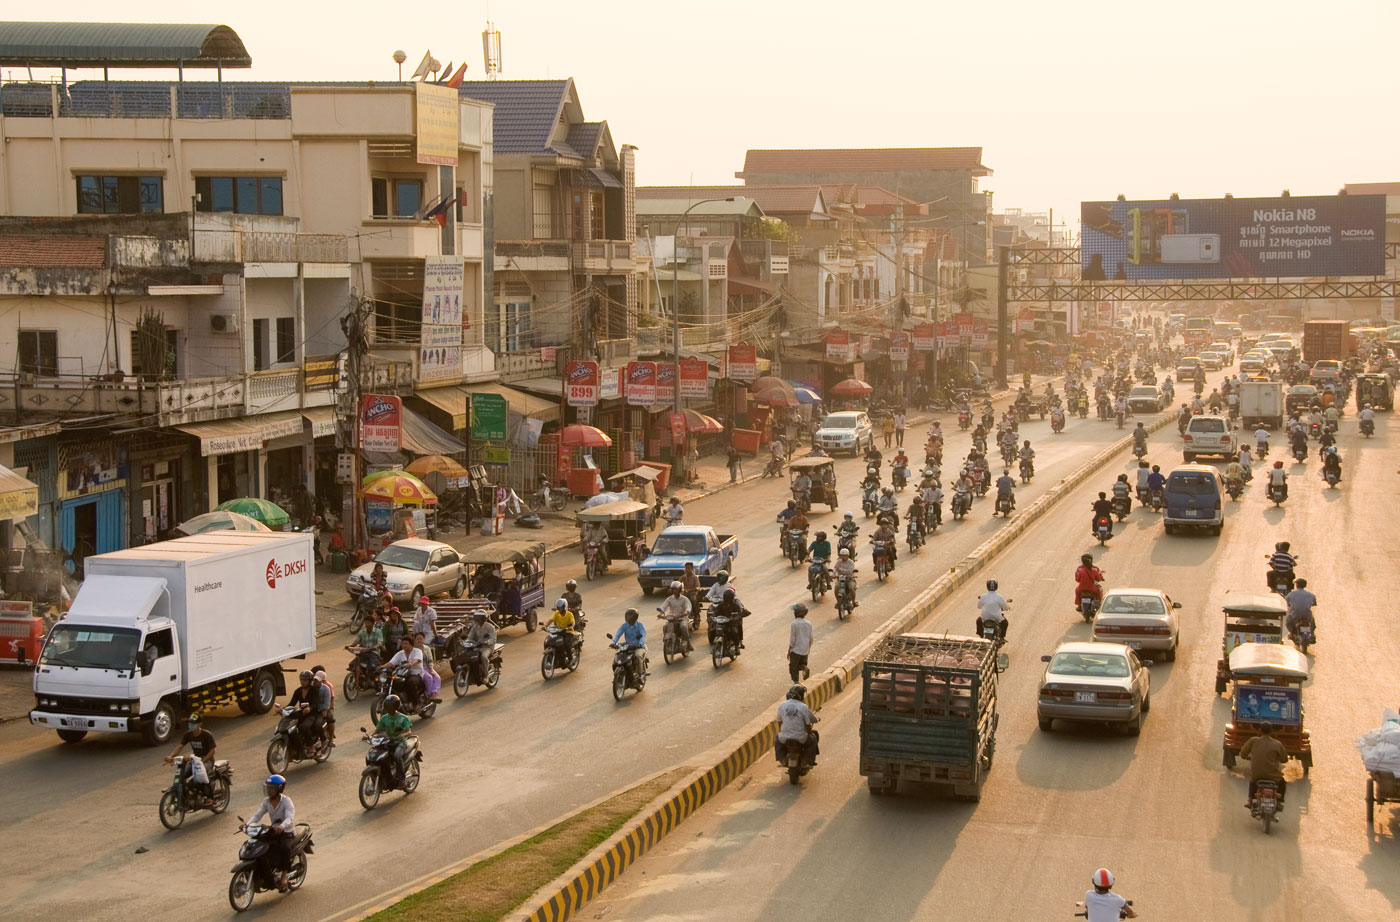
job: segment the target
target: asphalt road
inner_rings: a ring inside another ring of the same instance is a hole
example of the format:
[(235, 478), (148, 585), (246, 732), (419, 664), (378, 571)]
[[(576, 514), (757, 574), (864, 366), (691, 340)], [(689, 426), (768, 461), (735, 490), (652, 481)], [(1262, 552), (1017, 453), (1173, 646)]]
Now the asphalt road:
[[(368, 723), (368, 698), (338, 705), (340, 745), (328, 764), (294, 764), (288, 773), (298, 816), (314, 824), (317, 847), (307, 887), (293, 897), (260, 896), (253, 912), (273, 906), (281, 919), (314, 920), (338, 916), (394, 887), (557, 818), (563, 813), (709, 748), (752, 718), (754, 704), (775, 701), (786, 687), (787, 605), (803, 597), (806, 573), (779, 559), (773, 518), (786, 496), (786, 482), (757, 481), (690, 503), (686, 518), (740, 534), (741, 550), (736, 575), (741, 597), (754, 613), (746, 627), (747, 648), (740, 660), (715, 672), (702, 641), (689, 659), (667, 668), (656, 649), (646, 690), (615, 704), (609, 690), (611, 654), (602, 634), (616, 629), (623, 607), (636, 606), (658, 624), (627, 562), (602, 581), (581, 584), (591, 622), (580, 671), (544, 683), (538, 669), (543, 634), (526, 635), (522, 626), (505, 630), (504, 676), (497, 689), (447, 701), (419, 730), (426, 758), (422, 785), (415, 795), (387, 794), (376, 811), (364, 813), (355, 796), (364, 750), (354, 729)], [(275, 725), (273, 717), (249, 719), (229, 708), (206, 723), (236, 771), (231, 816), (191, 815), (181, 830), (168, 834), (158, 823), (155, 806), (170, 774), (157, 752), (132, 739), (94, 735), (75, 747), (19, 722), (0, 727), (0, 769), (7, 781), (0, 799), (10, 841), (23, 843), (26, 860), (12, 863), (4, 904), (34, 920), (69, 920), (75, 913), (184, 922), (228, 916), (225, 889), (238, 844), (233, 814), (247, 816), (260, 800), (266, 743)], [(916, 559), (903, 552), (889, 582), (880, 585), (866, 569), (854, 620), (837, 622), (831, 597), (815, 609), (814, 671), (824, 668), (999, 527), (984, 499), (965, 522), (944, 526)], [(1026, 503), (1124, 432), (1090, 417), (1053, 437), (1048, 422), (1032, 421), (1021, 430), (1039, 451), (1037, 478), (1018, 492)], [(582, 576), (577, 551), (549, 560), (550, 591), (561, 591), (565, 578)], [(341, 635), (326, 639), (315, 660), (327, 664), (338, 681), (346, 660)], [(860, 461), (837, 461), (842, 499), (856, 500)], [(948, 438), (946, 458), (965, 454), (971, 439), (961, 432)], [(822, 508), (813, 525), (830, 529), (841, 517)]]
[[(1107, 864), (1145, 919), (1269, 920), (1376, 920), (1400, 915), (1400, 807), (1379, 807), (1374, 833), (1365, 824), (1364, 771), (1353, 740), (1380, 723), (1383, 706), (1400, 707), (1394, 665), (1400, 652), (1393, 614), (1400, 596), (1394, 561), (1394, 503), (1400, 420), (1385, 417), (1368, 443), (1351, 417), (1342, 424), (1346, 482), (1330, 492), (1318, 478), (1315, 456), (1303, 467), (1289, 463), (1292, 495), (1282, 509), (1265, 502), (1259, 478), (1227, 512), (1222, 536), (1164, 536), (1158, 514), (1135, 510), (1105, 550), (1088, 539), (1088, 502), (1132, 457), (1078, 490), (1011, 546), (987, 571), (1015, 601), (1008, 645), (1012, 664), (1000, 679), (997, 755), (979, 804), (955, 803), (928, 787), (904, 784), (897, 798), (873, 798), (858, 771), (859, 690), (839, 696), (822, 714), (822, 760), (798, 788), (766, 757), (621, 878), (587, 913), (616, 922), (777, 919), (988, 920), (1069, 919), (1093, 869)], [(1315, 671), (1303, 699), (1316, 761), (1308, 779), (1290, 762), (1287, 810), (1268, 838), (1244, 808), (1245, 778), (1221, 765), (1221, 741), (1230, 699), (1212, 694), (1221, 641), (1221, 600), (1229, 588), (1263, 589), (1263, 554), (1278, 540), (1290, 540), (1319, 599), (1319, 644), (1310, 655)], [(1158, 586), (1183, 603), (1179, 659), (1151, 665), (1153, 708), (1138, 739), (1090, 726), (1039, 732), (1034, 711), (1042, 656), (1064, 641), (1089, 639), (1089, 630), (1072, 609), (1072, 569), (1086, 550), (1108, 571), (1108, 586)], [(960, 592), (919, 628), (971, 633), (980, 582)]]

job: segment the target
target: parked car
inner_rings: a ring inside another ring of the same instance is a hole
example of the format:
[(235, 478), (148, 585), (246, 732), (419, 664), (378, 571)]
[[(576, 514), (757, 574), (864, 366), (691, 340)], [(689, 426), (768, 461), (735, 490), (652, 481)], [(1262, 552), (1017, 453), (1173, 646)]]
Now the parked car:
[(1236, 440), (1232, 436), (1229, 424), (1225, 417), (1214, 415), (1193, 416), (1188, 423), (1183, 437), (1184, 447), (1184, 460), (1189, 463), (1194, 461), (1201, 455), (1217, 455), (1228, 460), (1237, 450)]
[(1140, 733), (1144, 715), (1150, 710), (1150, 677), (1147, 669), (1134, 651), (1126, 645), (1116, 643), (1080, 642), (1061, 644), (1053, 655), (1042, 656), (1047, 665), (1040, 682), (1037, 707), (1038, 726), (1043, 731), (1051, 731), (1055, 719), (1123, 725), (1131, 736)]
[(1219, 473), (1213, 466), (1196, 464), (1187, 464), (1174, 469), (1168, 477), (1164, 492), (1164, 529), (1167, 534), (1173, 534), (1179, 529), (1189, 527), (1209, 528), (1213, 534), (1219, 535), (1223, 526), (1223, 487)]
[(1160, 654), (1161, 658), (1168, 661), (1174, 660), (1179, 642), (1179, 620), (1176, 612), (1181, 606), (1160, 590), (1140, 588), (1122, 588), (1107, 592), (1093, 621), (1093, 636), (1095, 641), (1125, 644), (1141, 655), (1150, 652)]
[(460, 598), (467, 588), (467, 576), (458, 552), (448, 544), (419, 538), (407, 538), (388, 544), (371, 562), (362, 565), (350, 573), (346, 582), (346, 590), (352, 600), (357, 600), (364, 586), (368, 582), (375, 563), (383, 564), (387, 575), (387, 588), (398, 605), (413, 604), (418, 596), (449, 592), (455, 598)]
[(1129, 409), (1134, 412), (1156, 413), (1161, 411), (1165, 404), (1165, 399), (1159, 387), (1152, 385), (1142, 385), (1131, 388), (1127, 400)]
[(827, 452), (848, 451), (857, 456), (865, 448), (874, 446), (873, 428), (868, 414), (863, 411), (842, 411), (828, 414), (815, 435), (815, 444)]

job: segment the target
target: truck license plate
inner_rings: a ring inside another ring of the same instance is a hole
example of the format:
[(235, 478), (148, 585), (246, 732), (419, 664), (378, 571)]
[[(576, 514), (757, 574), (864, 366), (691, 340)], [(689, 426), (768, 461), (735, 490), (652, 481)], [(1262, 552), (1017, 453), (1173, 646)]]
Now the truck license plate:
[(87, 720), (82, 718), (65, 718), (61, 721), (66, 727), (87, 729)]
[(1087, 703), (1092, 704), (1097, 702), (1096, 692), (1084, 692), (1075, 692), (1075, 703)]

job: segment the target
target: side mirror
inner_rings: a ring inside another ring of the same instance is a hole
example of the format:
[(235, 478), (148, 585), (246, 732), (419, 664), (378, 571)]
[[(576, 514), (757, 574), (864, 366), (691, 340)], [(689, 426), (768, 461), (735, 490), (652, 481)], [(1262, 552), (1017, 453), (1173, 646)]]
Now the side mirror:
[(1172, 602), (1172, 609), (1182, 609), (1182, 604), (1178, 602)]
[(367, 730), (365, 727), (361, 727), (359, 731), (363, 733), (368, 731)]
[(1042, 662), (1047, 663), (1051, 661), (1052, 657), (1049, 655), (1042, 655), (1040, 658)]
[(605, 635), (607, 639), (612, 640), (614, 636), (610, 633), (609, 633)]
[(438, 564), (434, 564), (429, 567), (428, 573), (429, 572), (431, 573), (440, 571), (440, 567)]

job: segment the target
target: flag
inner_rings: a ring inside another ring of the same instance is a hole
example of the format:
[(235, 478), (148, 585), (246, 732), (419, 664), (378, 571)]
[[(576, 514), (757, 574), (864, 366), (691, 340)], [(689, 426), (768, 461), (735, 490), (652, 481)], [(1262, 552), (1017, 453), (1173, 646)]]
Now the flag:
[(448, 79), (444, 81), (444, 85), (454, 89), (459, 88), (463, 82), (468, 65), (464, 62), (453, 75)]
[(447, 211), (456, 200), (456, 194), (447, 197), (433, 207), (425, 214), (425, 218), (430, 218), (435, 220), (440, 226), (445, 228), (447, 219)]
[(452, 70), (453, 65), (451, 61), (450, 61), (441, 69), (442, 79), (434, 82), (443, 83)]
[(421, 78), (426, 78), (430, 70), (430, 66), (433, 59), (430, 50), (425, 53), (424, 57), (416, 69), (411, 75), (410, 79)]

